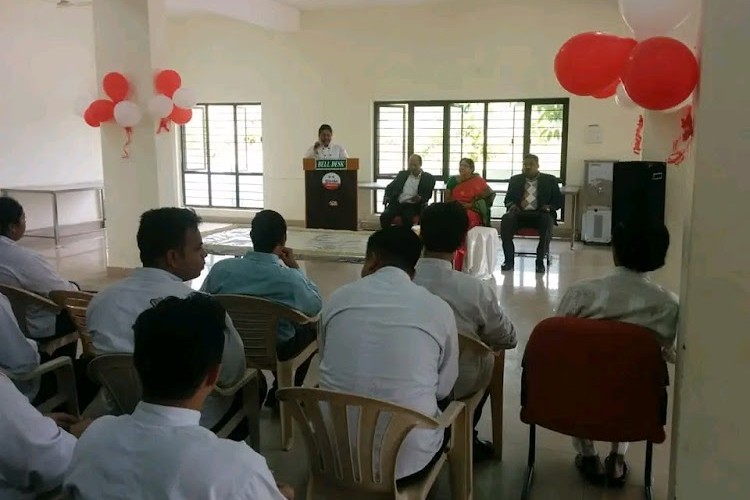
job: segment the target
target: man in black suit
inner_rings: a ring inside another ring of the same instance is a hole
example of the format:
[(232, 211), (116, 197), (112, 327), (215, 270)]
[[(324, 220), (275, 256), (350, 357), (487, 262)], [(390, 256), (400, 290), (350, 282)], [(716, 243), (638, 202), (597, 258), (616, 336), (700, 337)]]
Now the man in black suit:
[(539, 233), (539, 241), (536, 254), (536, 273), (545, 273), (544, 259), (548, 249), (553, 227), (556, 223), (556, 211), (562, 207), (563, 199), (556, 176), (540, 173), (538, 157), (531, 154), (526, 154), (523, 161), (523, 173), (511, 177), (505, 199), (506, 213), (503, 217), (500, 230), (505, 260), (501, 270), (508, 271), (513, 269), (515, 252), (513, 241), (514, 236), (519, 228), (535, 228)]
[(403, 225), (411, 228), (415, 218), (421, 214), (422, 210), (431, 198), (435, 184), (435, 177), (422, 170), (422, 157), (414, 153), (408, 160), (408, 169), (400, 172), (397, 176), (386, 188), (384, 202), (386, 207), (380, 218), (382, 228), (390, 227), (396, 217), (400, 217)]

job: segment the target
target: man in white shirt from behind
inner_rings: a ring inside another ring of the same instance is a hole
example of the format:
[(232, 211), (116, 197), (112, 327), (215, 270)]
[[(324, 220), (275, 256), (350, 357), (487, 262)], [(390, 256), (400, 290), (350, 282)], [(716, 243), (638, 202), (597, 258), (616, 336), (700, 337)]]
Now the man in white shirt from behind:
[[(661, 223), (651, 223), (646, 220), (630, 220), (615, 227), (612, 234), (614, 271), (606, 277), (578, 282), (566, 291), (557, 309), (557, 315), (620, 321), (648, 328), (653, 332), (668, 360), (673, 354), (673, 346), (677, 331), (679, 305), (676, 295), (650, 281), (647, 274), (664, 266), (670, 240), (668, 229)], [(628, 443), (612, 443), (610, 454), (602, 465), (593, 441), (585, 439), (574, 438), (574, 446), (578, 454), (575, 463), (582, 475), (591, 483), (600, 484), (606, 479), (610, 485), (624, 485), (627, 474), (625, 459)]]
[[(19, 375), (29, 373), (38, 367), (40, 363), (40, 357), (36, 342), (26, 337), (20, 329), (13, 312), (10, 302), (4, 295), (0, 294), (0, 347), (0, 369), (14, 375)], [(36, 396), (39, 386), (39, 380), (20, 382), (16, 384), (19, 390), (31, 401)]]
[(80, 422), (75, 417), (59, 413), (43, 416), (14, 385), (9, 378), (0, 372), (0, 442), (2, 449), (0, 456), (0, 500), (31, 500), (42, 494), (60, 486), (71, 459), (76, 442), (76, 436), (80, 436), (90, 422)]
[[(414, 267), (420, 257), (422, 246), (419, 239), (410, 228), (393, 226), (374, 233), (368, 241), (362, 279), (341, 288), (334, 293), (323, 310), (319, 340), (321, 360), (320, 365), (320, 388), (350, 393), (386, 400), (415, 410), (432, 417), (440, 416), (439, 402), (450, 395), (458, 375), (458, 339), (455, 319), (450, 306), (441, 299), (412, 282)], [(395, 477), (402, 479), (418, 474), (443, 450), (445, 436), (443, 430), (415, 429), (407, 436), (398, 455)]]
[[(131, 276), (98, 293), (92, 300), (87, 310), (87, 326), (97, 353), (132, 353), (134, 346), (133, 324), (141, 313), (152, 306), (153, 302), (171, 296), (183, 298), (194, 292), (185, 282), (197, 278), (204, 268), (206, 254), (199, 229), (200, 218), (191, 210), (183, 208), (166, 207), (147, 211), (142, 215), (137, 237), (138, 246), (143, 267), (135, 270)], [(219, 386), (230, 386), (240, 380), (246, 368), (243, 343), (232, 323), (230, 317), (226, 316), (224, 355), (219, 381)], [(211, 394), (204, 408), (201, 423), (210, 429), (219, 424), (232, 405), (232, 398)], [(85, 413), (93, 417), (112, 412), (113, 408), (107, 401), (106, 393), (102, 391)]]
[(133, 360), (143, 387), (143, 399), (131, 415), (102, 417), (91, 425), (76, 447), (64, 484), (64, 491), (75, 499), (151, 499), (155, 500), (220, 499), (284, 499), (263, 457), (244, 443), (218, 438), (215, 434), (199, 425), (202, 407), (207, 397), (216, 388), (224, 347), (225, 310), (213, 298), (197, 293), (183, 299), (170, 296), (139, 316), (134, 326), (135, 344)]
[[(26, 233), (26, 220), (23, 208), (14, 198), (0, 197), (0, 283), (33, 292), (45, 296), (56, 290), (78, 290), (75, 285), (61, 277), (53, 266), (40, 254), (17, 243)], [(40, 308), (30, 307), (27, 311), (27, 323), (30, 338), (41, 339), (68, 334), (75, 331), (75, 326), (64, 311), (59, 315)], [(73, 343), (70, 352), (63, 353), (75, 358), (75, 346)]]
[(344, 160), (348, 158), (348, 154), (343, 146), (332, 143), (333, 131), (332, 127), (328, 124), (324, 124), (319, 127), (318, 137), (318, 141), (306, 151), (304, 158), (308, 159), (325, 160)]
[[(455, 253), (465, 240), (469, 225), (469, 220), (465, 210), (459, 203), (439, 203), (428, 206), (422, 213), (420, 232), (425, 248), (424, 257), (420, 259), (416, 267), (415, 283), (422, 286), (448, 303), (454, 312), (459, 333), (482, 341), (495, 351), (515, 348), (517, 341), (515, 327), (500, 306), (494, 280), (485, 282), (473, 276), (454, 270), (452, 264)], [(477, 358), (461, 353), (459, 360), (459, 375), (454, 390), (454, 398), (464, 398), (481, 390), (480, 381), (493, 372), (494, 356), (490, 353), (484, 358)], [(489, 394), (487, 390), (474, 415), (474, 445), (473, 450), (475, 459), (489, 459), (493, 453), (492, 444), (478, 439), (476, 427), (481, 417), (482, 409)]]

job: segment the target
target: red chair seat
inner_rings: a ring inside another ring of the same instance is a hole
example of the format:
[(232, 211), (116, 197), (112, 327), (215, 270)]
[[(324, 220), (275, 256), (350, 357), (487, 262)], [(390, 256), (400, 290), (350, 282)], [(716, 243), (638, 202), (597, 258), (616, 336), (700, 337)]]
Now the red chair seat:
[(529, 237), (538, 237), (539, 233), (537, 229), (531, 228), (520, 228), (517, 232), (516, 234), (520, 236)]

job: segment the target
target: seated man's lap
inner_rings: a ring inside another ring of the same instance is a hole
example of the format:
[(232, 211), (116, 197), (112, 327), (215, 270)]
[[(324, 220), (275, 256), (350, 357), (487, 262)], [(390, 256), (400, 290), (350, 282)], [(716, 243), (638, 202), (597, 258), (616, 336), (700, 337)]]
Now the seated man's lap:
[(286, 361), (296, 356), (314, 341), (317, 337), (317, 326), (314, 324), (307, 324), (305, 325), (294, 325), (295, 335), (291, 339), (277, 343), (277, 355), (280, 361)]

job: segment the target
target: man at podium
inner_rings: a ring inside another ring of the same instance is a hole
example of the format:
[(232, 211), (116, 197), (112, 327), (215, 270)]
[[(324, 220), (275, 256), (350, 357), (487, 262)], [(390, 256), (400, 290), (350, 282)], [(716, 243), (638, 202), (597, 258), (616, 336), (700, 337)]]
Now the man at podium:
[(310, 158), (318, 160), (344, 160), (349, 157), (344, 147), (336, 144), (332, 144), (333, 131), (331, 126), (325, 123), (319, 127), (318, 138), (314, 145), (309, 148), (305, 154), (304, 158)]

